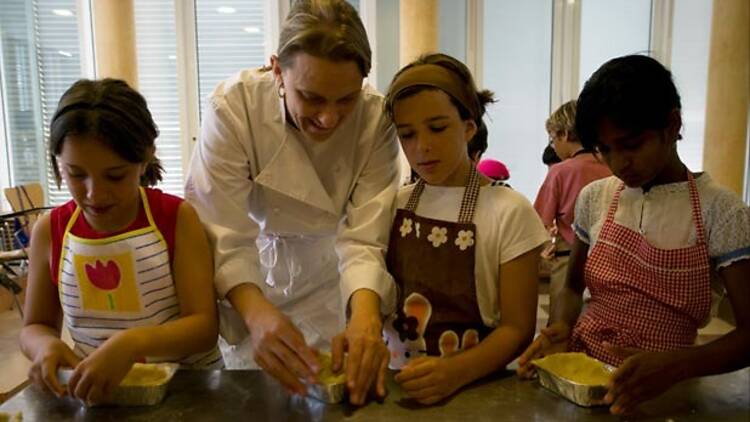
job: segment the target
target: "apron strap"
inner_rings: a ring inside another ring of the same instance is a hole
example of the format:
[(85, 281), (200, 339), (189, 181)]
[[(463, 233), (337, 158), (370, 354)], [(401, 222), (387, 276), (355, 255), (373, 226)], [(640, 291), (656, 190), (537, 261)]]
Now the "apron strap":
[[(480, 177), (475, 167), (471, 166), (470, 174), (469, 174), (466, 187), (464, 191), (458, 218), (458, 223), (472, 223), (480, 188)], [(421, 177), (416, 183), (405, 206), (406, 211), (416, 212), (420, 197), (424, 190), (425, 182)]]
[(696, 228), (697, 243), (701, 244), (705, 244), (705, 231), (702, 218), (702, 214), (699, 196), (696, 183), (693, 175), (691, 171), (687, 170), (689, 192), (692, 206), (692, 213)]
[(425, 183), (423, 179), (419, 178), (416, 183), (415, 187), (412, 191), (405, 207), (406, 210), (415, 213), (419, 200), (424, 189)]
[(467, 187), (465, 188), (458, 219), (458, 223), (472, 223), (480, 190), (480, 178), (479, 174), (474, 166), (472, 166), (469, 176)]
[(613, 223), (615, 214), (618, 207), (620, 195), (625, 186), (624, 182), (621, 182), (614, 194), (611, 202), (609, 207), (605, 222), (608, 223)]

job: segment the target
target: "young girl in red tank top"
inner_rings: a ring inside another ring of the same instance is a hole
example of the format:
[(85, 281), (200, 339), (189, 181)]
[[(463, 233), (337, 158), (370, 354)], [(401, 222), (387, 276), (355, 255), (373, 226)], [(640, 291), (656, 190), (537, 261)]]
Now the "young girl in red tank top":
[[(577, 200), (574, 221), (575, 238), (565, 285), (552, 302), (549, 324), (521, 357), (519, 375), (532, 375), (531, 359), (562, 351), (581, 351), (619, 368), (612, 374), (606, 398), (615, 414), (629, 412), (639, 403), (655, 396), (683, 379), (732, 371), (748, 365), (750, 353), (750, 284), (746, 278), (750, 271), (750, 215), (746, 206), (735, 194), (713, 182), (707, 173), (691, 173), (676, 152), (682, 126), (680, 99), (669, 71), (654, 59), (639, 55), (616, 58), (606, 63), (590, 77), (578, 99), (576, 128), (584, 146), (597, 149), (614, 175), (585, 186)], [(709, 317), (712, 299), (710, 272), (718, 272), (729, 295), (738, 327), (709, 344), (695, 345), (697, 330)], [(591, 299), (585, 311), (581, 312), (584, 286), (590, 289)]]
[[(208, 243), (197, 215), (189, 204), (178, 198), (147, 187), (156, 184), (161, 178), (162, 168), (155, 154), (156, 127), (143, 97), (123, 81), (107, 79), (98, 81), (80, 80), (68, 89), (61, 99), (51, 123), (49, 146), (53, 169), (59, 182), (63, 179), (73, 199), (44, 216), (35, 224), (32, 236), (24, 324), (20, 338), (23, 352), (32, 362), (30, 377), (32, 381), (58, 395), (69, 394), (91, 404), (104, 401), (136, 361), (177, 361), (186, 367), (213, 368), (222, 366), (221, 355), (216, 347), (217, 323), (213, 285), (213, 272)], [(75, 369), (65, 390), (56, 374), (61, 366)], [(60, 339), (60, 327), (64, 321), (75, 345), (72, 349)]]

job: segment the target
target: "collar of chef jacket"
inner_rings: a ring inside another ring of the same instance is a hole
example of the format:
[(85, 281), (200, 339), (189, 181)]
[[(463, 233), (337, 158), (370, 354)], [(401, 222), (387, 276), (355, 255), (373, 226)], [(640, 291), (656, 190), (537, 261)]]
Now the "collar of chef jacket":
[[(279, 120), (283, 127), (283, 138), (278, 149), (274, 154), (270, 161), (254, 179), (254, 182), (289, 196), (295, 199), (334, 215), (339, 214), (334, 206), (333, 201), (324, 187), (306, 151), (292, 132), (297, 130), (287, 124), (283, 98), (279, 98), (279, 114), (274, 116), (274, 120)], [(333, 137), (340, 131), (341, 127), (334, 132)]]

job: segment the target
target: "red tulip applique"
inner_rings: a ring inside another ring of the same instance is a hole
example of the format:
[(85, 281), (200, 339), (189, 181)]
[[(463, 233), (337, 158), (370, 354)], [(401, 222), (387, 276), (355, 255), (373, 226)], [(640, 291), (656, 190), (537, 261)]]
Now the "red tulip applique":
[(105, 266), (100, 260), (96, 260), (95, 266), (92, 266), (86, 263), (85, 268), (86, 274), (91, 283), (96, 287), (103, 290), (114, 290), (119, 286), (121, 273), (115, 261), (108, 260)]

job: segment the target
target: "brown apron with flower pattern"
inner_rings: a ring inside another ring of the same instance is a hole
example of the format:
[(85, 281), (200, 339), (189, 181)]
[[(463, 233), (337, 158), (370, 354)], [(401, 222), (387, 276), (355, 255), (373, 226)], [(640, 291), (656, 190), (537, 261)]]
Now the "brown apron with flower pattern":
[(398, 209), (392, 228), (387, 257), (387, 266), (399, 289), (397, 312), (387, 320), (384, 326), (384, 337), (391, 353), (391, 369), (399, 369), (410, 359), (421, 355), (446, 356), (475, 345), (492, 330), (483, 324), (477, 301), (475, 281), (475, 256), (476, 228), (472, 221), (479, 192), (479, 174), (472, 170), (465, 189), (457, 222), (444, 221), (421, 217), (415, 213), (424, 185), (423, 179), (418, 181), (404, 209)]

